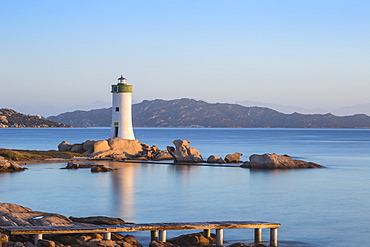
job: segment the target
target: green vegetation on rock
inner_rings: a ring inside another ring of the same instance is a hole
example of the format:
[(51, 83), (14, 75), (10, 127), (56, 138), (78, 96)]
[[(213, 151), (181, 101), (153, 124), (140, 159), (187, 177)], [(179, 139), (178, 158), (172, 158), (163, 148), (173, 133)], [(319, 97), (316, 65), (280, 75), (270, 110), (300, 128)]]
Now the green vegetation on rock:
[(0, 148), (0, 156), (2, 156), (6, 159), (15, 161), (34, 160), (43, 160), (48, 159), (59, 158), (66, 159), (74, 157), (85, 157), (81, 154), (72, 152), (61, 152), (52, 150), (48, 151), (23, 150), (7, 149)]

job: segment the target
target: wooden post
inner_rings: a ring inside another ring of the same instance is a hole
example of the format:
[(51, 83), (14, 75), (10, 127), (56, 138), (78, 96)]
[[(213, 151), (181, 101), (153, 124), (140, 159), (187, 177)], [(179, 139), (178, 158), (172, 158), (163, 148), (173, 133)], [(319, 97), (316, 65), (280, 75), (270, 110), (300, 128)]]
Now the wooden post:
[(270, 231), (270, 245), (271, 247), (275, 247), (278, 246), (278, 229), (276, 228), (271, 228)]
[(106, 232), (108, 233), (104, 233), (104, 239), (107, 240), (111, 240), (111, 232)]
[(222, 246), (223, 244), (223, 229), (216, 229), (216, 245), (218, 246)]
[(159, 231), (157, 230), (153, 231), (151, 231), (151, 241), (159, 241), (159, 233), (158, 235)]
[(43, 238), (43, 234), (36, 234), (35, 237), (35, 245), (37, 246), (38, 241)]
[(163, 242), (166, 242), (166, 230), (160, 230), (159, 233), (159, 240)]
[(209, 238), (211, 235), (211, 230), (209, 229), (204, 229), (203, 232), (203, 236)]
[(261, 243), (262, 241), (262, 228), (257, 228), (255, 229), (254, 230), (254, 237), (255, 243)]

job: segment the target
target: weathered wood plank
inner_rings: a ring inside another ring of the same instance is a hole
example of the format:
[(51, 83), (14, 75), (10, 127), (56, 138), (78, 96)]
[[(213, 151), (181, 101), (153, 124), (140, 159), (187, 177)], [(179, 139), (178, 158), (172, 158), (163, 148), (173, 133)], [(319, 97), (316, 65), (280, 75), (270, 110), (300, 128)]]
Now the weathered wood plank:
[(281, 224), (259, 221), (220, 221), (216, 222), (187, 222), (165, 223), (134, 224), (110, 225), (80, 225), (80, 224), (65, 226), (0, 226), (4, 230), (13, 235), (20, 234), (51, 234), (55, 233), (59, 234), (88, 233), (98, 233), (121, 232), (144, 231), (172, 230), (176, 230), (219, 229), (238, 229), (279, 228)]

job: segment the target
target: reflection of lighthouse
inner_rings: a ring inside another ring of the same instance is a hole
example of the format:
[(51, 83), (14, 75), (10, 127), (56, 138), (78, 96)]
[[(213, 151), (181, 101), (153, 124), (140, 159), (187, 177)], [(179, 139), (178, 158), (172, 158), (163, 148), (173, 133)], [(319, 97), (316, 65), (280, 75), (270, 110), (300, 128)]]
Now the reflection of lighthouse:
[(116, 137), (129, 140), (135, 140), (132, 124), (132, 93), (133, 93), (132, 89), (132, 85), (127, 85), (126, 80), (122, 74), (118, 79), (118, 83), (116, 85), (112, 85), (112, 123), (111, 127), (110, 138), (114, 138)]
[(119, 213), (119, 217), (126, 219), (124, 220), (134, 221), (135, 219), (135, 182), (134, 184), (135, 170), (137, 167), (133, 164), (126, 164), (123, 166), (118, 164), (119, 169), (114, 172), (113, 177), (113, 186), (112, 190), (115, 191), (114, 196), (115, 204), (114, 202), (115, 207), (115, 211)]

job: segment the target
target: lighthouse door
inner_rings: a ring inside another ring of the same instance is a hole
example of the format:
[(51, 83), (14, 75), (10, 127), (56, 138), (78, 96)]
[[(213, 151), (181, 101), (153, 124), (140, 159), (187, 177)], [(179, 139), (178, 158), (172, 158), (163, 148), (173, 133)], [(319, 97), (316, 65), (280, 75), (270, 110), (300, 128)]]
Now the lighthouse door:
[(119, 127), (116, 126), (115, 129), (115, 137), (118, 137), (118, 131)]

